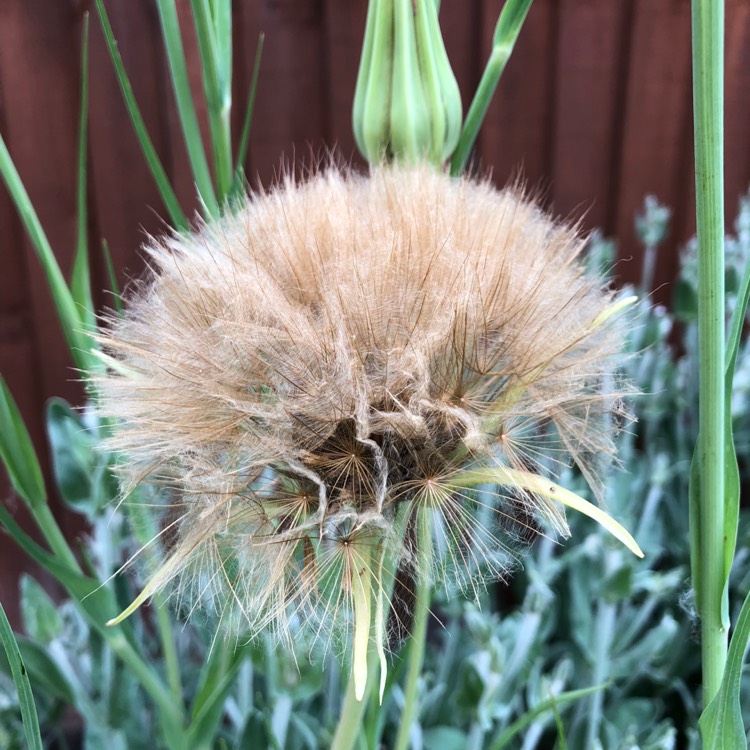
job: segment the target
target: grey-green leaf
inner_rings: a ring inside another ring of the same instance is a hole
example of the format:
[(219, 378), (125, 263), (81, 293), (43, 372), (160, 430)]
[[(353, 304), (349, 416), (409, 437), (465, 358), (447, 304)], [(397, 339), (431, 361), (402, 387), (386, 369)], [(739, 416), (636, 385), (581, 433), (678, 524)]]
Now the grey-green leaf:
[(22, 575), (20, 586), (21, 599), (20, 603), (24, 629), (30, 638), (43, 644), (48, 644), (62, 633), (63, 624), (62, 620), (54, 603), (37, 581), (27, 575)]
[(4, 379), (0, 375), (0, 456), (5, 466), (14, 488), (18, 493), (32, 508), (43, 505), (46, 501), (46, 493), (43, 476), (37, 456), (27, 429), (16, 404)]

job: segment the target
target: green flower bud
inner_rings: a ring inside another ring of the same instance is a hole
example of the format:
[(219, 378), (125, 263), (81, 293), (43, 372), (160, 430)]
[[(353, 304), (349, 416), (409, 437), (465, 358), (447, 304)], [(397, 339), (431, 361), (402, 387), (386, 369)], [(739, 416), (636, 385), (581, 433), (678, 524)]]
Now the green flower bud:
[(376, 164), (384, 160), (412, 162), (426, 159), (437, 166), (442, 165), (455, 149), (461, 130), (462, 113), (460, 93), (447, 56), (439, 26), (436, 0), (370, 0), (353, 108), (353, 125), (356, 142), (361, 152), (369, 162)]

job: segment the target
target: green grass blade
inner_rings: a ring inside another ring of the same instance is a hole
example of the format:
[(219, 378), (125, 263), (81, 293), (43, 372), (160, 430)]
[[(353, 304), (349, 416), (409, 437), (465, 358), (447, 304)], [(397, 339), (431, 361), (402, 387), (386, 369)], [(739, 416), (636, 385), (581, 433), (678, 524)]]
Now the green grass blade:
[(549, 711), (559, 711), (559, 708), (608, 688), (608, 683), (600, 685), (561, 693), (539, 704), (519, 718), (499, 734), (490, 746), (488, 750), (502, 750), (521, 732), (531, 725), (541, 715)]
[(75, 302), (44, 231), (2, 137), (0, 135), (0, 172), (44, 270), (66, 341), (76, 364), (81, 370), (86, 370), (90, 360), (88, 353), (91, 345), (89, 339), (83, 332), (83, 325)]
[(13, 679), (18, 695), (26, 741), (28, 750), (43, 750), (38, 717), (28, 676), (16, 641), (2, 604), (0, 604), (0, 636), (10, 664)]
[(115, 39), (110, 22), (103, 4), (103, 0), (95, 0), (97, 10), (108, 50), (128, 112), (141, 148), (166, 208), (173, 226), (179, 229), (185, 229), (189, 228), (189, 222), (181, 208), (178, 200), (148, 133), (138, 106)]
[(235, 172), (236, 176), (235, 193), (240, 192), (244, 190), (243, 178), (244, 174), (244, 166), (247, 156), (255, 100), (264, 43), (264, 35), (262, 32), (259, 36), (256, 48), (256, 52), (248, 95), (242, 131), (235, 164)]
[(564, 726), (561, 714), (558, 708), (557, 703), (553, 696), (551, 699), (552, 703), (552, 709), (555, 720), (558, 741), (557, 746), (557, 750), (568, 750), (568, 748), (565, 736)]
[(4, 379), (0, 375), (0, 456), (5, 466), (14, 489), (32, 509), (46, 504), (46, 493), (42, 471), (30, 437), (16, 404)]
[(113, 302), (114, 308), (118, 315), (122, 315), (123, 311), (123, 306), (121, 294), (109, 246), (106, 240), (102, 240), (102, 250), (104, 258), (110, 290), (113, 296)]
[(466, 117), (459, 140), (451, 160), (451, 174), (455, 176), (461, 173), (465, 167), (481, 126), (486, 116), (488, 108), (531, 5), (532, 0), (507, 0), (498, 19), (494, 34), (492, 51)]
[(219, 216), (219, 208), (201, 135), (189, 80), (176, 7), (175, 0), (157, 0), (157, 5), (177, 107), (184, 139), (193, 175), (207, 218)]
[(89, 58), (89, 14), (84, 13), (81, 61), (81, 95), (79, 117), (77, 179), (76, 194), (77, 208), (76, 249), (70, 285), (72, 296), (78, 307), (80, 317), (86, 331), (93, 331), (96, 327), (94, 306), (91, 287), (90, 267), (88, 254), (87, 209), (87, 127), (89, 84), (88, 62)]
[(750, 591), (744, 601), (729, 647), (726, 666), (718, 693), (704, 711), (699, 721), (704, 750), (735, 750), (746, 747), (746, 738), (742, 715), (741, 698), (741, 684), (744, 658), (750, 644)]
[[(223, 203), (230, 193), (232, 184), (231, 121), (231, 65), (227, 68), (225, 59), (227, 46), (231, 56), (231, 14), (229, 26), (222, 24), (221, 28), (216, 28), (208, 0), (191, 0), (191, 4), (201, 58), (204, 88), (206, 95), (213, 156), (219, 202)], [(227, 6), (226, 0), (221, 0), (219, 6)], [(219, 17), (223, 18), (225, 14), (221, 13)]]

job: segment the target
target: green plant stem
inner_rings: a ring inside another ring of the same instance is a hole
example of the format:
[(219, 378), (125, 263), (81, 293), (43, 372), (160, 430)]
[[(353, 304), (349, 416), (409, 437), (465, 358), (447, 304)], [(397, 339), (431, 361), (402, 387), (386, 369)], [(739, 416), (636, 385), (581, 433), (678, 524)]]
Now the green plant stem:
[[(77, 174), (76, 179), (76, 250), (70, 284), (71, 293), (78, 308), (81, 321), (87, 331), (94, 331), (96, 327), (96, 314), (91, 291), (90, 266), (88, 254), (87, 187), (87, 132), (89, 89), (88, 63), (89, 57), (89, 14), (85, 11), (84, 16), (81, 61), (81, 98), (79, 110)], [(95, 347), (94, 341), (90, 339), (90, 346)]]
[(699, 276), (699, 337), (700, 359), (698, 460), (700, 481), (698, 501), (691, 510), (691, 524), (697, 524), (693, 538), (699, 540), (699, 548), (690, 550), (693, 555), (698, 555), (697, 567), (699, 571), (697, 597), (701, 621), (704, 705), (708, 705), (719, 689), (727, 657), (727, 629), (722, 625), (721, 604), (725, 568), (724, 551), (725, 538), (724, 477), (725, 444), (724, 311), (723, 129), (723, 0), (693, 0), (693, 66), (696, 194)]
[(431, 566), (432, 544), (429, 523), (429, 508), (423, 508), (418, 511), (417, 522), (417, 542), (418, 572), (413, 630), (409, 650), (409, 665), (404, 692), (405, 700), (394, 750), (408, 750), (411, 728), (417, 712), (418, 696), (418, 681), (423, 667), (431, 593), (431, 587), (429, 578)]
[(507, 0), (499, 16), (493, 39), (493, 45), (489, 59), (467, 114), (459, 140), (452, 157), (450, 173), (455, 176), (461, 173), (465, 167), (481, 126), (485, 118), (488, 108), (531, 5), (532, 0)]
[(354, 748), (362, 726), (362, 721), (367, 702), (367, 692), (371, 687), (373, 680), (373, 670), (368, 668), (368, 679), (365, 697), (360, 701), (356, 699), (355, 682), (352, 674), (349, 679), (341, 709), (341, 713), (332, 744), (330, 750), (350, 750)]

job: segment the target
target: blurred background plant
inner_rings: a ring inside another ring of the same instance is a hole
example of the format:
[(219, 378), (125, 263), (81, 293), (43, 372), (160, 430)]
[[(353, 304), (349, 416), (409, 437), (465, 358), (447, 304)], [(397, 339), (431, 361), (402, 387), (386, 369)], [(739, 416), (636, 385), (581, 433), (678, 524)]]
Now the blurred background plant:
[[(631, 332), (624, 372), (643, 393), (636, 405), (638, 420), (619, 441), (623, 471), (613, 474), (607, 488), (607, 509), (633, 531), (648, 557), (641, 563), (588, 519), (570, 519), (576, 543), (563, 547), (545, 537), (538, 542), (509, 586), (490, 589), (480, 607), (438, 592), (433, 600), (416, 715), (409, 737), (412, 748), (463, 750), (511, 748), (698, 748), (697, 721), (701, 712), (699, 627), (691, 593), (686, 499), (690, 462), (697, 433), (697, 250), (694, 241), (686, 248), (671, 310), (643, 306)], [(88, 524), (82, 547), (73, 553), (49, 512), (39, 463), (9, 391), (2, 385), (0, 450), (14, 485), (31, 510), (51, 553), (26, 536), (6, 508), (0, 508), (0, 521), (21, 548), (63, 585), (67, 598), (56, 603), (31, 576), (21, 580), (23, 634), (16, 639), (37, 706), (42, 742), (51, 747), (76, 747), (78, 730), (84, 748), (328, 748), (332, 746), (349, 669), (328, 656), (325, 666), (310, 663), (303, 633), (290, 653), (262, 638), (250, 644), (217, 639), (210, 623), (185, 619), (159, 598), (124, 625), (108, 630), (102, 623), (122, 610), (144, 586), (138, 576), (112, 576), (152, 537), (162, 520), (156, 501), (150, 514), (140, 502), (112, 506), (117, 494), (109, 457), (96, 448), (108, 426), (59, 399), (48, 403), (46, 421), (57, 494)], [(242, 170), (252, 111), (254, 76), (237, 153), (232, 154), (228, 110), (231, 106), (231, 19), (229, 2), (193, 2), (211, 130), (210, 160), (198, 133), (172, 0), (158, 0), (158, 8), (185, 141), (205, 217), (212, 218), (244, 188)], [(79, 231), (77, 262), (68, 287), (4, 145), (0, 141), (0, 168), (42, 260), (77, 366), (96, 372), (100, 358), (80, 334), (94, 325), (85, 232)], [(356, 748), (392, 747), (401, 728), (407, 648), (394, 656), (382, 709), (371, 690)], [(34, 747), (27, 692), (16, 688), (18, 659), (5, 637), (8, 656), (0, 661), (0, 747)], [(187, 224), (142, 123), (101, 1), (97, 8), (129, 112), (174, 227)], [(659, 247), (667, 232), (668, 210), (648, 198), (635, 224), (646, 253), (639, 295), (649, 297)], [(727, 315), (731, 314), (750, 255), (750, 200), (743, 199), (733, 235), (727, 237)], [(750, 397), (750, 350), (742, 343), (731, 411), (743, 481), (750, 465), (750, 431), (745, 418)], [(731, 586), (733, 603), (750, 587), (750, 524), (743, 514)], [(595, 235), (587, 260), (605, 273), (614, 266), (615, 243)], [(86, 225), (86, 162), (82, 146), (78, 166), (79, 228)], [(80, 143), (86, 142), (87, 47), (84, 43)], [(580, 477), (569, 476), (565, 485), (584, 491)]]

